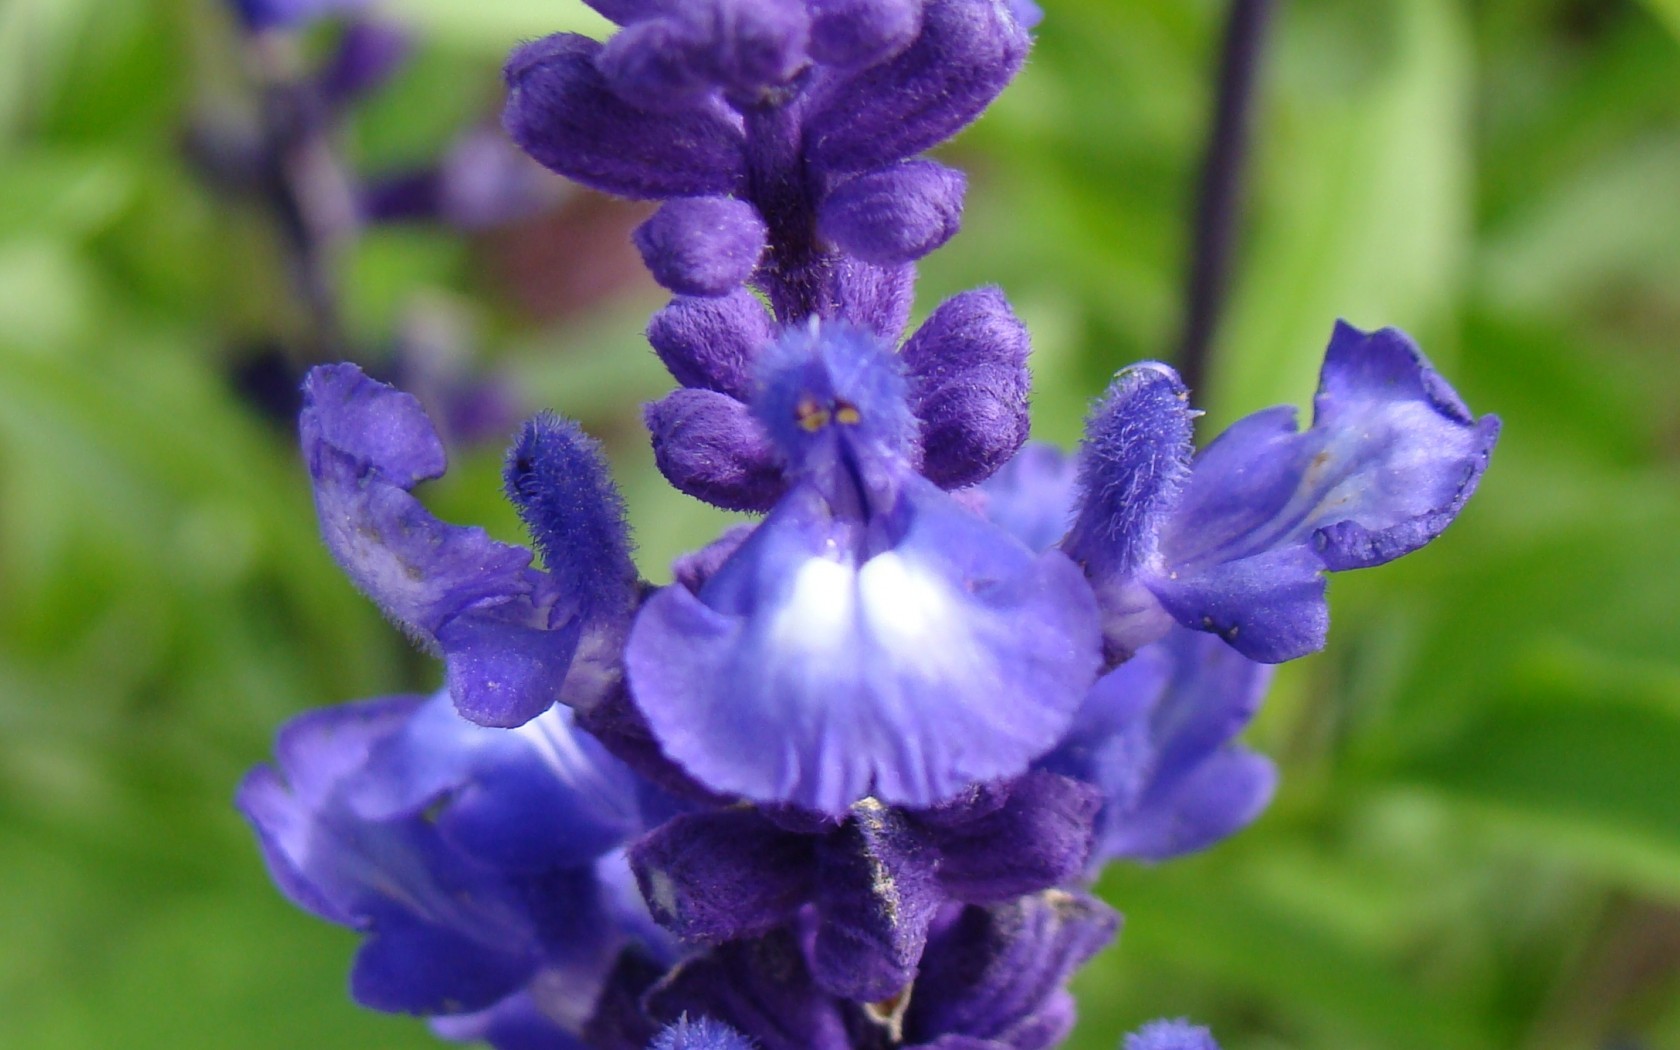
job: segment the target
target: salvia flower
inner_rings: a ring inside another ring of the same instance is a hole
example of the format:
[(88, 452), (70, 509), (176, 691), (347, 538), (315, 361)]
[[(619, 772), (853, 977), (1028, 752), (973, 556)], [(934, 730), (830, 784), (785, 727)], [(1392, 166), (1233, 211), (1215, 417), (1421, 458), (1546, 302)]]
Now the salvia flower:
[[(306, 909), (365, 932), (352, 989), (370, 1007), (428, 1014), (438, 1035), (514, 1050), (1050, 1050), (1074, 1023), (1068, 976), (1112, 938), (1120, 918), (1085, 891), (1106, 862), (1162, 862), (1213, 845), (1259, 817), (1276, 786), (1273, 764), (1239, 742), (1277, 662), (1319, 648), (1326, 632), (1324, 573), (1381, 564), (1431, 541), (1456, 517), (1484, 470), (1499, 423), (1475, 416), (1400, 332), (1335, 328), (1308, 430), (1285, 408), (1248, 416), (1196, 453), (1189, 393), (1170, 366), (1147, 362), (1121, 371), (1093, 412), (1077, 454), (1026, 445), (1029, 335), (996, 288), (954, 295), (905, 337), (915, 260), (957, 231), (963, 178), (918, 155), (974, 118), (1025, 59), (1034, 5), (988, 0), (592, 0), (621, 29), (605, 44), (565, 34), (522, 46), (509, 61), (506, 124), (520, 146), (553, 170), (612, 193), (666, 202), (634, 236), (653, 274), (677, 295), (648, 325), (648, 342), (681, 387), (644, 411), (659, 469), (684, 493), (763, 516), (696, 544), (661, 588), (637, 577), (623, 507), (596, 446), (570, 421), (539, 415), (513, 441), (504, 480), (535, 550), (436, 519), (414, 492), (445, 469), (443, 446), (416, 400), (345, 365), (315, 369), (306, 383), (301, 432), (326, 545), (355, 583), (444, 664), (444, 691), (304, 714), (281, 732), (277, 765), (253, 772), (239, 796), (282, 888)], [(1208, 1031), (1169, 1020), (1127, 1037), (1126, 1050), (1216, 1050)]]

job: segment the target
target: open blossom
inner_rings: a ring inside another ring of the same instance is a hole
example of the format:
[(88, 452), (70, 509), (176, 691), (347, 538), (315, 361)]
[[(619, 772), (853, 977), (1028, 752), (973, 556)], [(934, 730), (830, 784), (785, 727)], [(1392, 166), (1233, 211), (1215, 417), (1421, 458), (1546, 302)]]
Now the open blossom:
[[(957, 231), (963, 178), (919, 155), (973, 119), (1022, 66), (1036, 7), (988, 0), (595, 0), (620, 31), (605, 44), (566, 34), (524, 45), (509, 59), (507, 129), (547, 167), (608, 192), (666, 202), (635, 237), (652, 273), (677, 295), (650, 323), (647, 338), (680, 387), (644, 412), (660, 470), (686, 494), (763, 517), (697, 543), (662, 588), (638, 578), (621, 501), (595, 445), (571, 422), (539, 415), (513, 441), (504, 478), (533, 548), (436, 519), (414, 493), (445, 470), (443, 446), (416, 400), (345, 365), (313, 371), (300, 427), (325, 542), (357, 586), (444, 664), (443, 691), (307, 713), (281, 732), (276, 765), (254, 771), (239, 795), (280, 886), (303, 907), (364, 933), (352, 990), (369, 1007), (426, 1014), (440, 1036), (515, 1048), (626, 1050), (1049, 1050), (1072, 1028), (1068, 976), (1112, 938), (1120, 918), (1085, 891), (1107, 861), (1163, 861), (1213, 845), (1259, 817), (1275, 788), (1275, 767), (1237, 739), (1258, 708), (1272, 665), (1325, 644), (1325, 573), (1383, 564), (1439, 536), (1475, 489), (1498, 433), (1497, 419), (1473, 416), (1405, 335), (1334, 328), (1309, 429), (1284, 408), (1254, 414), (1194, 453), (1189, 392), (1166, 364), (1124, 368), (1093, 411), (1076, 454), (1026, 444), (1029, 335), (996, 288), (954, 295), (906, 337), (915, 261)], [(1127, 1038), (1126, 1050), (1213, 1050), (1206, 1030), (1162, 1021)]]

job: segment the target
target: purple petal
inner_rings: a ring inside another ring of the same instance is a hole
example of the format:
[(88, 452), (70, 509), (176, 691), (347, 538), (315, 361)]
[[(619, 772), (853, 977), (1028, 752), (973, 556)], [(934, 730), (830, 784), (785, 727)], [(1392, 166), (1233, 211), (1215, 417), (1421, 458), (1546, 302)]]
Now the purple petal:
[(827, 83), (812, 100), (806, 127), (808, 161), (818, 170), (834, 174), (866, 171), (904, 160), (947, 139), (975, 118), (1002, 90), (1023, 64), (1031, 39), (1001, 5), (970, 0), (926, 0), (920, 34), (910, 46), (890, 60)]
[(916, 261), (947, 243), (960, 227), (967, 178), (959, 171), (928, 160), (912, 160), (890, 167), (873, 170), (844, 181), (828, 194), (818, 209), (819, 232), (842, 251), (875, 265), (888, 266)]
[(909, 478), (902, 517), (870, 545), (876, 553), (857, 563), (845, 557), (850, 526), (834, 520), (827, 502), (808, 485), (794, 489), (697, 597), (681, 587), (665, 588), (645, 605), (631, 634), (627, 658), (637, 703), (673, 759), (715, 789), (763, 801), (784, 801), (836, 815), (864, 796), (914, 806), (932, 806), (978, 781), (1014, 775), (1059, 737), (1095, 665), (1091, 594), (1073, 566), (1056, 553), (1036, 558), (929, 484)]
[(826, 65), (842, 69), (858, 69), (882, 62), (903, 50), (915, 39), (921, 28), (922, 0), (810, 0), (812, 19), (810, 50), (813, 58)]
[(1217, 634), (1245, 657), (1269, 663), (1283, 662), (1323, 648), (1329, 627), (1323, 562), (1303, 544), (1264, 551), (1238, 560), (1214, 564), (1199, 571), (1188, 569), (1170, 570), (1166, 579), (1153, 578), (1149, 585), (1163, 607), (1178, 623)]
[(1302, 480), (1328, 490), (1312, 520), (1321, 521), (1313, 543), (1333, 571), (1378, 565), (1423, 546), (1447, 528), (1476, 488), (1498, 436), (1501, 421), (1490, 415), (1475, 420), (1458, 396), (1405, 334), (1390, 328), (1367, 334), (1339, 322), (1327, 352), (1315, 409), (1314, 430), (1326, 431), (1319, 455), (1329, 454), (1321, 469), (1316, 458), (1310, 466), (1346, 478), (1330, 489), (1328, 476)]
[(981, 510), (988, 519), (1036, 553), (1056, 547), (1066, 535), (1073, 522), (1076, 497), (1077, 459), (1048, 444), (1028, 443), (978, 489)]
[(509, 94), (504, 111), (504, 125), (516, 142), (544, 166), (601, 191), (633, 198), (722, 195), (734, 190), (744, 174), (743, 134), (738, 120), (719, 101), (677, 114), (652, 113), (629, 106), (610, 90), (595, 65), (601, 44), (573, 34), (558, 34), (522, 46), (511, 55), (505, 71)]
[(751, 1036), (761, 1050), (850, 1050), (854, 1046), (838, 1003), (813, 986), (800, 946), (787, 931), (779, 931), (760, 939), (730, 942), (707, 955), (684, 963), (646, 995), (647, 1011), (657, 1020), (670, 1024), (683, 1016), (709, 1016)]
[(629, 856), (643, 895), (656, 921), (686, 941), (714, 943), (760, 934), (788, 921), (811, 893), (814, 839), (781, 830), (753, 809), (728, 809), (673, 818), (636, 843)]
[(1125, 1037), (1122, 1050), (1220, 1050), (1207, 1028), (1192, 1025), (1185, 1020), (1163, 1020), (1149, 1023), (1137, 1031)]
[(905, 344), (902, 355), (910, 380), (912, 410), (922, 421), (923, 473), (946, 489), (978, 484), (1015, 456), (1027, 437), (1030, 423), (1028, 413), (1030, 336), (999, 289), (985, 288), (961, 293), (942, 303)]
[(537, 871), (553, 867), (585, 867), (641, 830), (634, 775), (575, 725), (570, 711), (558, 707), (514, 730), (489, 729), (463, 719), (442, 695), (431, 700), (397, 733), (370, 752), (364, 773), (347, 793), (347, 804), (364, 820), (386, 820), (431, 812), (434, 825), (457, 849), (503, 869)]
[(586, 1044), (558, 1026), (552, 1018), (537, 1006), (528, 992), (522, 990), (484, 1011), (435, 1017), (429, 1022), (433, 1033), (443, 1039), (459, 1042), (487, 1043), (499, 1050), (588, 1050)]
[(445, 463), (441, 444), (416, 399), (370, 380), (352, 365), (313, 369), (305, 383), (306, 406), (300, 419), (303, 448), (315, 485), (316, 504), (325, 542), (346, 573), (395, 620), (421, 640), (442, 651), (450, 663), (451, 690), (464, 711), (489, 723), (511, 725), (534, 716), (557, 699), (575, 644), (575, 628), (568, 629), (568, 612), (552, 579), (529, 568), (530, 551), (493, 541), (483, 529), (446, 525), (432, 516), (407, 490), (419, 481), (442, 474)]
[(922, 850), (923, 843), (899, 812), (867, 799), (853, 808), (853, 818), (836, 834), (824, 838), (818, 853), (815, 903), (818, 919), (811, 956), (813, 978), (826, 992), (856, 1001), (875, 1002), (901, 995), (913, 979), (931, 921), (944, 898), (934, 883), (933, 858)]
[(1121, 821), (1110, 823), (1103, 845), (1103, 856), (1148, 861), (1160, 861), (1206, 849), (1248, 826), (1262, 814), (1274, 795), (1277, 781), (1276, 767), (1265, 757), (1236, 745), (1210, 755), (1186, 775), (1171, 793), (1164, 793)]
[(644, 420), (652, 436), (656, 465), (674, 488), (727, 510), (768, 510), (784, 490), (782, 462), (745, 405), (726, 395), (703, 389), (682, 389), (644, 407)]
[(1278, 662), (1321, 648), (1327, 625), (1321, 582), (1311, 576), (1312, 563), (1334, 571), (1378, 565), (1428, 543), (1450, 523), (1474, 490), (1498, 436), (1499, 421), (1490, 415), (1476, 421), (1410, 340), (1392, 328), (1369, 334), (1339, 322), (1327, 352), (1311, 429), (1297, 434), (1292, 411), (1283, 407), (1255, 414), (1235, 424), (1198, 457), (1160, 544), (1161, 561), (1148, 583), (1179, 623), (1225, 633), (1239, 650), (1257, 659)]
[(356, 1001), (373, 1009), (418, 1014), (456, 1013), (484, 1009), (496, 1003), (523, 982), (533, 969), (535, 959), (476, 939), (445, 927), (399, 921), (382, 928), (376, 917), (374, 931), (358, 953), (351, 974), (351, 992)]
[(740, 286), (753, 272), (765, 247), (767, 230), (755, 207), (745, 201), (723, 197), (698, 197), (669, 201), (634, 231), (633, 238), (651, 274), (662, 285), (678, 294), (696, 296), (722, 296)]
[(887, 345), (896, 344), (908, 323), (912, 305), (916, 270), (913, 265), (881, 267), (848, 257), (842, 257), (835, 263), (832, 276), (833, 298), (838, 305), (835, 317), (870, 330)]
[(739, 287), (720, 297), (678, 297), (651, 318), (646, 337), (663, 363), (681, 385), (715, 391), (743, 402), (750, 398), (753, 388), (754, 363), (760, 352), (776, 338), (769, 313), (749, 289)]
[(1159, 860), (1208, 846), (1253, 821), (1268, 803), (1275, 777), (1269, 762), (1231, 743), (1253, 717), (1270, 679), (1270, 668), (1241, 656), (1215, 637), (1175, 627), (1165, 640), (1144, 648), (1131, 660), (1098, 681), (1087, 696), (1063, 744), (1040, 764), (1045, 768), (1094, 783), (1105, 797), (1093, 862), (1116, 858)]
[(238, 804), (257, 832), (276, 881), (296, 902), (327, 919), (368, 932), (352, 984), (359, 1001), (379, 1009), (418, 1012), (472, 1010), (486, 1007), (513, 990), (537, 964), (538, 934), (505, 874), (456, 852), (422, 816), (367, 821), (348, 807), (345, 797), (369, 775), (368, 758), (398, 733), (417, 710), (414, 697), (327, 709), (298, 717), (283, 730), (277, 748), (281, 769), (259, 768), (242, 785)]
[(1097, 788), (1073, 779), (1044, 772), (1032, 772), (1006, 785), (1006, 803), (973, 819), (957, 821), (942, 827), (916, 820), (939, 859), (937, 874), (940, 887), (954, 900), (975, 904), (996, 903), (1072, 881), (1085, 867), (1092, 848), (1095, 820), (1104, 800)]
[(1070, 975), (1112, 938), (1119, 920), (1113, 911), (1090, 897), (1054, 890), (988, 909), (970, 907), (953, 926), (930, 939), (905, 1022), (905, 1043), (920, 1045), (946, 1035), (995, 1040), (1005, 1046), (1037, 1048), (1054, 1045), (1071, 1019), (1063, 986)]

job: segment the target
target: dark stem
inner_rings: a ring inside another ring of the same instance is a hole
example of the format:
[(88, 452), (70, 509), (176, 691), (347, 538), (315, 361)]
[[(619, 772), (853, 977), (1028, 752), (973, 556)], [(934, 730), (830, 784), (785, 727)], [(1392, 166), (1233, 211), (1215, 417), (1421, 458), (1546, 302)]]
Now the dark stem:
[(1273, 0), (1232, 0), (1220, 55), (1215, 107), (1202, 169), (1194, 223), (1186, 290), (1184, 326), (1177, 366), (1183, 380), (1192, 391), (1199, 389), (1206, 375), (1209, 354), (1228, 284), (1231, 251), (1238, 225), (1249, 132), (1260, 55)]
[(354, 191), (331, 142), (331, 118), (316, 88), (296, 71), (297, 57), (275, 34), (264, 34), (250, 42), (250, 56), (260, 81), (262, 134), (264, 142), (264, 192), (281, 232), (291, 276), (311, 323), (309, 355), (316, 360), (334, 360), (347, 354), (338, 290), (339, 256), (358, 222)]
[(779, 321), (790, 325), (814, 314), (830, 314), (829, 287), (833, 261), (816, 240), (813, 195), (803, 163), (804, 144), (801, 117), (797, 109), (778, 100), (767, 100), (743, 111), (747, 130), (748, 194), (768, 227), (768, 248), (754, 279), (767, 295)]

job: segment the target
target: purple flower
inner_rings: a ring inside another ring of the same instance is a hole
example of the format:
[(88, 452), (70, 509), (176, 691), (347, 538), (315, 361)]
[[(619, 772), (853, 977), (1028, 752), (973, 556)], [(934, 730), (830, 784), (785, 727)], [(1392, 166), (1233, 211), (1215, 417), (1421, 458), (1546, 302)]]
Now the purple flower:
[(276, 747), (277, 765), (254, 769), (240, 787), (237, 804), (256, 830), (273, 878), (297, 905), (367, 935), (352, 971), (352, 991), (359, 1002), (377, 1009), (426, 1014), (459, 1014), (495, 1008), (507, 999), (546, 989), (544, 974), (565, 973), (564, 987), (544, 991), (550, 1016), (586, 1015), (614, 957), (638, 926), (616, 917), (609, 886), (624, 877), (622, 843), (641, 828), (640, 786), (622, 766), (570, 726), (569, 715), (559, 708), (513, 732), (483, 728), (461, 719), (443, 694), (433, 698), (398, 697), (309, 712), (283, 728)]
[(1339, 323), (1326, 353), (1311, 429), (1297, 434), (1292, 408), (1273, 408), (1239, 421), (1191, 461), (1188, 446), (1190, 412), (1181, 383), (1165, 365), (1140, 366), (1122, 374), (1090, 421), (1082, 450), (1079, 508), (1063, 548), (1085, 567), (1104, 607), (1106, 640), (1111, 657), (1120, 658), (1163, 634), (1172, 622), (1218, 634), (1245, 656), (1268, 663), (1292, 659), (1322, 647), (1328, 624), (1323, 573), (1378, 565), (1423, 546), (1449, 525), (1476, 487), (1497, 437), (1500, 423), (1493, 415), (1476, 419), (1408, 338), (1392, 328), (1369, 334)]
[(1098, 790), (1066, 777), (1036, 771), (1016, 780), (975, 787), (956, 800), (927, 810), (900, 809), (865, 800), (840, 822), (776, 809), (730, 808), (676, 816), (634, 846), (630, 860), (655, 919), (687, 942), (715, 944), (766, 933), (804, 918), (812, 928), (809, 952), (813, 980), (828, 993), (871, 1002), (897, 995), (912, 982), (935, 916), (949, 904), (997, 904), (1078, 878), (1091, 851), (1093, 821), (1100, 803)]
[(935, 922), (912, 993), (877, 1002), (859, 1003), (829, 996), (813, 982), (799, 938), (786, 930), (752, 940), (731, 942), (684, 964), (650, 989), (644, 1003), (656, 1020), (688, 1014), (715, 1017), (755, 1040), (763, 1050), (851, 1050), (856, 1046), (980, 1050), (1049, 1050), (1072, 1029), (1073, 1002), (1064, 985), (1071, 973), (1111, 939), (1118, 923), (1114, 912), (1087, 896), (1053, 890), (987, 908), (949, 909)]
[(1276, 772), (1270, 761), (1232, 742), (1254, 715), (1270, 678), (1270, 667), (1246, 659), (1215, 637), (1176, 627), (1164, 639), (1145, 647), (1131, 660), (1099, 680), (1086, 697), (1063, 743), (1040, 763), (1043, 768), (1097, 785), (1103, 797), (1092, 858), (1093, 870), (1114, 859), (1159, 861), (1205, 848), (1247, 826), (1266, 808), (1275, 787)]
[(415, 399), (369, 379), (351, 364), (316, 368), (307, 379), (300, 427), (324, 540), (341, 567), (392, 619), (446, 659), (450, 692), (463, 714), (485, 725), (518, 725), (560, 700), (588, 707), (617, 676), (618, 653), (599, 639), (616, 637), (628, 624), (636, 582), (621, 511), (597, 449), (575, 430), (542, 418), (530, 424), (519, 448), (542, 447), (528, 471), (517, 451), (510, 464), (510, 485), (548, 560), (547, 572), (534, 569), (530, 551), (500, 543), (478, 528), (447, 525), (437, 520), (409, 493), (419, 482), (442, 475), (447, 463), (438, 436)]
[(814, 326), (785, 338), (767, 361), (753, 413), (786, 464), (791, 487), (769, 516), (696, 592), (669, 586), (647, 602), (632, 629), (626, 657), (634, 699), (672, 759), (719, 791), (841, 815), (863, 797), (924, 808), (949, 798), (974, 783), (1018, 774), (1059, 739), (1096, 666), (1090, 589), (1059, 553), (1033, 554), (915, 473), (910, 466), (916, 427), (894, 359), (862, 331)]
[(604, 45), (566, 33), (527, 45), (510, 58), (504, 124), (524, 149), (550, 169), (608, 193), (671, 201), (678, 209), (642, 229), (637, 241), (660, 283), (682, 294), (721, 295), (749, 279), (767, 295), (779, 323), (795, 325), (814, 315), (870, 326), (888, 340), (899, 337), (912, 262), (946, 242), (958, 229), (966, 181), (960, 173), (915, 157), (971, 123), (1023, 65), (1030, 40), (1011, 12), (991, 0), (707, 0), (683, 4), (621, 1), (596, 7), (624, 27)]

